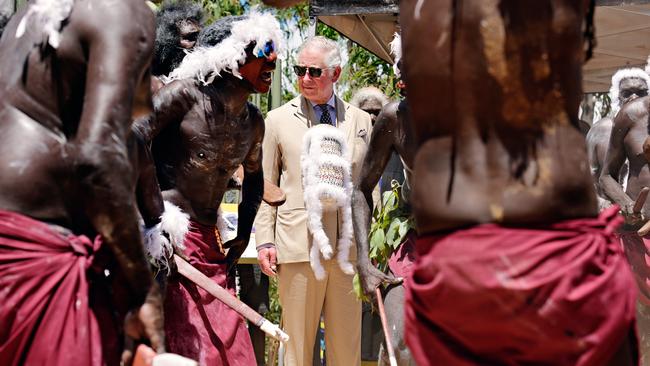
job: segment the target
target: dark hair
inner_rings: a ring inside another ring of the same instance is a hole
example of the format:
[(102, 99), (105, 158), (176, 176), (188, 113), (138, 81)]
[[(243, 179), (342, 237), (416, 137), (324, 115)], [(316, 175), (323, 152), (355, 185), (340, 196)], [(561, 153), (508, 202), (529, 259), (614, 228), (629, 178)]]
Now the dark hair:
[(180, 64), (185, 55), (184, 50), (178, 46), (180, 39), (180, 34), (177, 23), (184, 20), (192, 21), (201, 26), (204, 16), (202, 7), (198, 4), (190, 1), (182, 0), (180, 1), (166, 1), (156, 15), (156, 37), (154, 49), (154, 54), (152, 62), (152, 74), (157, 76), (168, 74)]
[(0, 37), (1, 37), (3, 33), (6, 26), (10, 19), (10, 15), (0, 13)]
[(587, 45), (586, 49), (585, 62), (591, 59), (593, 55), (593, 50), (596, 46), (595, 29), (594, 24), (595, 0), (590, 0), (588, 11), (585, 21), (585, 28), (583, 34), (584, 39)]
[(203, 29), (199, 35), (197, 42), (199, 46), (210, 47), (217, 45), (230, 36), (232, 32), (232, 23), (246, 19), (246, 16), (227, 16), (216, 21)]

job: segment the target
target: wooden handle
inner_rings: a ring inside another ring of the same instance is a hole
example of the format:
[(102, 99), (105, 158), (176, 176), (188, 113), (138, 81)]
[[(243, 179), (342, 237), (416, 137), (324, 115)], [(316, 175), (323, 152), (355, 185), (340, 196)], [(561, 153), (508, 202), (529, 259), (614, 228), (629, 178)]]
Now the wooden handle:
[[(284, 204), (286, 200), (286, 196), (282, 189), (268, 180), (264, 178), (263, 198), (264, 202), (265, 202), (271, 206), (276, 207)], [(240, 165), (239, 167), (233, 175), (233, 179), (238, 183), (240, 189), (240, 187), (243, 182), (244, 178), (244, 171), (243, 166)]]
[(286, 200), (286, 196), (283, 190), (276, 185), (270, 182), (269, 180), (265, 179), (264, 182), (264, 187), (263, 198), (264, 202), (265, 202), (271, 206), (276, 207), (284, 204)]
[(397, 366), (397, 363), (395, 354), (390, 336), (388, 325), (387, 321), (383, 302), (380, 288), (375, 288), (380, 317), (385, 337), (386, 346), (389, 357), (389, 361), (391, 366)]
[(638, 235), (643, 237), (644, 236), (648, 235), (650, 232), (650, 221), (649, 221), (645, 223), (637, 232)]
[[(174, 260), (177, 266), (179, 274), (180, 274), (206, 291), (220, 301), (227, 305), (253, 324), (259, 327), (269, 335), (283, 342), (288, 340), (288, 336), (278, 327), (267, 320), (262, 316), (218, 284), (195, 268), (189, 263), (178, 255), (174, 253)], [(270, 323), (274, 327), (269, 326)]]
[(647, 199), (650, 188), (646, 187), (642, 188), (644, 189), (641, 189), (633, 207), (633, 213), (637, 214), (641, 213)]

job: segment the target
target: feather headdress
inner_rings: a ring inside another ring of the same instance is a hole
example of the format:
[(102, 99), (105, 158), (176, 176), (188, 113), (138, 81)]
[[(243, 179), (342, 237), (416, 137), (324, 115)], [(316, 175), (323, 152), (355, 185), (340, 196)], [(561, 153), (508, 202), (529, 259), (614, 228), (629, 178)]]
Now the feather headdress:
[(611, 82), (612, 82), (609, 93), (610, 98), (613, 111), (617, 111), (620, 106), (619, 104), (620, 84), (623, 80), (631, 78), (637, 78), (641, 79), (645, 81), (647, 87), (650, 87), (650, 76), (643, 70), (639, 68), (625, 68), (617, 71), (612, 77)]
[(34, 25), (40, 25), (40, 30), (47, 39), (48, 44), (54, 48), (58, 48), (60, 41), (60, 31), (62, 22), (68, 18), (72, 10), (74, 4), (74, 0), (35, 0), (29, 3), (29, 8), (25, 13), (18, 26), (16, 32), (16, 38), (21, 38), (29, 25), (30, 29)]
[(394, 38), (389, 44), (391, 53), (394, 57), (393, 70), (396, 77), (400, 78), (401, 76), (400, 70), (398, 64), (402, 57), (402, 46), (401, 37), (399, 33), (395, 33)]
[[(260, 50), (264, 50), (266, 43), (270, 41), (274, 42), (276, 53), (280, 54), (284, 46), (283, 35), (278, 22), (271, 14), (254, 11), (241, 19), (230, 23), (231, 28), (230, 35), (225, 38), (215, 45), (209, 46), (201, 44), (186, 55), (179, 67), (172, 71), (166, 81), (168, 82), (173, 80), (195, 78), (205, 84), (209, 84), (224, 71), (241, 78), (238, 67), (246, 61), (246, 48), (255, 43), (253, 54), (257, 54)], [(214, 25), (226, 19), (222, 18)]]

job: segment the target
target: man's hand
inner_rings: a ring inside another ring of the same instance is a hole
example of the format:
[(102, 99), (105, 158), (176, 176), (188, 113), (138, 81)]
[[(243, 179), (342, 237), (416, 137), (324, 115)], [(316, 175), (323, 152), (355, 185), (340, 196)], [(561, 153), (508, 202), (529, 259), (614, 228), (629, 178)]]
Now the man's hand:
[(235, 267), (239, 259), (245, 250), (248, 244), (248, 240), (237, 237), (230, 240), (223, 245), (225, 249), (228, 249), (228, 252), (226, 256), (226, 260), (228, 264), (228, 269), (227, 267), (228, 274)]
[(265, 248), (258, 250), (258, 261), (260, 266), (263, 273), (270, 277), (275, 277), (277, 274), (276, 269), (277, 271), (276, 247), (271, 247)]
[(362, 265), (358, 266), (358, 271), (361, 287), (365, 295), (374, 298), (375, 293), (375, 289), (379, 287), (382, 283), (395, 284), (399, 284), (404, 280), (401, 278), (397, 278), (389, 274), (386, 274), (380, 271), (375, 267), (370, 264)]
[[(162, 297), (159, 290), (158, 285), (154, 283), (151, 288), (144, 303), (139, 307), (128, 313), (125, 319), (125, 332), (130, 341), (134, 348), (139, 343), (144, 342), (150, 344), (153, 349), (158, 353), (165, 353), (164, 329), (164, 325)], [(123, 354), (122, 359), (125, 364), (130, 364), (134, 349), (127, 347)]]
[(643, 214), (643, 208), (647, 199), (650, 190), (648, 187), (644, 187), (640, 192), (635, 202), (630, 200), (626, 203), (621, 205), (621, 214), (623, 215), (626, 227), (639, 227), (644, 224), (647, 220)]

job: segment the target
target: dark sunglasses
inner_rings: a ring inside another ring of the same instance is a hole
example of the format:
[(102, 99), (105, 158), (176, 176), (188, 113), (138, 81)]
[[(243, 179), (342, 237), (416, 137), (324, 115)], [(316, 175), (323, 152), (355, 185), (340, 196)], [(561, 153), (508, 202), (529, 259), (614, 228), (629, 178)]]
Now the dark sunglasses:
[(273, 41), (268, 41), (264, 46), (264, 47), (259, 50), (257, 54), (257, 58), (264, 58), (262, 57), (268, 58), (274, 51), (275, 53), (275, 45)]
[(309, 67), (294, 65), (293, 67), (294, 71), (297, 76), (302, 77), (308, 72), (310, 76), (311, 77), (316, 78), (321, 76), (323, 71), (323, 69), (315, 67)]
[(632, 95), (636, 95), (638, 97), (643, 97), (649, 94), (647, 90), (639, 89), (641, 90), (625, 90), (620, 92), (620, 96), (624, 98), (628, 98), (632, 96)]

